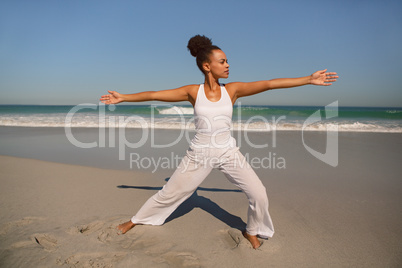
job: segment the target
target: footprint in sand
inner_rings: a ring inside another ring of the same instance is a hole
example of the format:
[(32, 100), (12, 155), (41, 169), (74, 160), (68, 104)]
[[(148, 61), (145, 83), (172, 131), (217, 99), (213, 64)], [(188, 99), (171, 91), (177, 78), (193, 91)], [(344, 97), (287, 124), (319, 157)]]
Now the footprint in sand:
[(68, 229), (67, 233), (74, 235), (83, 235), (92, 237), (96, 239), (102, 243), (115, 245), (123, 249), (135, 249), (139, 248), (137, 245), (138, 239), (141, 235), (138, 230), (132, 231), (124, 235), (120, 235), (117, 227), (120, 223), (124, 222), (122, 219), (115, 217), (103, 221), (97, 220), (89, 223), (75, 226)]
[(132, 232), (129, 234), (121, 235), (118, 229), (117, 228), (118, 225), (124, 221), (120, 220), (115, 220), (115, 219), (110, 222), (102, 224), (104, 225), (100, 229), (98, 228), (97, 236), (97, 240), (100, 242), (110, 244), (115, 244), (125, 249), (130, 248), (134, 240), (130, 235)]
[(90, 223), (76, 226), (69, 229), (68, 233), (75, 235), (82, 234), (96, 239), (101, 243), (107, 244), (114, 248), (123, 251), (107, 255), (105, 253), (82, 253), (71, 256), (64, 261), (60, 260), (57, 262), (61, 265), (67, 264), (76, 267), (111, 267), (122, 261), (127, 260), (129, 252), (139, 252), (147, 256), (148, 260), (157, 263), (164, 263), (176, 267), (201, 267), (200, 262), (198, 258), (192, 254), (187, 252), (173, 252), (172, 250), (176, 245), (169, 242), (164, 242), (154, 236), (147, 233), (145, 227), (139, 226), (124, 235), (119, 234), (117, 227), (123, 220), (115, 217), (104, 221), (94, 221)]
[(36, 242), (37, 244), (41, 246), (47, 251), (53, 251), (57, 250), (58, 246), (57, 240), (54, 236), (44, 233), (46, 234), (36, 234), (32, 235), (32, 241)]
[(122, 217), (116, 217), (116, 216), (108, 219), (102, 220), (96, 220), (89, 223), (77, 225), (72, 227), (67, 230), (67, 233), (72, 234), (83, 234), (88, 235), (101, 230), (108, 229), (112, 227), (117, 231), (116, 227), (117, 228), (118, 224), (122, 223), (124, 221), (120, 218)]
[(113, 224), (108, 227), (101, 230), (98, 235), (97, 238), (100, 242), (110, 244), (116, 245), (122, 249), (135, 250), (142, 250), (146, 251), (155, 247), (157, 247), (160, 242), (156, 237), (142, 238), (143, 232), (139, 231), (138, 228), (135, 230), (131, 230), (130, 233), (126, 233), (125, 235), (121, 235), (116, 228), (117, 224)]
[(88, 235), (92, 233), (96, 232), (102, 229), (103, 228), (105, 223), (102, 221), (95, 221), (88, 224), (81, 225), (72, 227), (67, 231), (69, 234), (84, 234)]
[(72, 267), (80, 267), (84, 268), (91, 267), (115, 267), (115, 265), (127, 255), (127, 252), (113, 252), (105, 253), (96, 252), (92, 253), (78, 253), (73, 255), (69, 257), (63, 261), (60, 258), (57, 262), (58, 265), (62, 265), (66, 264)]
[[(132, 239), (127, 239), (127, 235), (120, 235), (120, 234), (117, 228), (117, 224), (112, 224), (104, 228), (102, 228), (98, 234), (97, 238), (100, 242), (105, 243), (115, 243), (120, 242), (123, 240), (130, 240), (131, 243), (132, 241)], [(127, 245), (126, 247), (123, 248), (127, 248)]]
[[(105, 227), (101, 229), (97, 237), (98, 241), (103, 243), (112, 244), (121, 248), (125, 250), (140, 250), (145, 254), (149, 256), (161, 256), (171, 251), (171, 249), (175, 247), (175, 244), (173, 243), (161, 241), (158, 237), (146, 235), (146, 231), (140, 226), (137, 227), (124, 235), (121, 235), (117, 229), (118, 224), (123, 223), (122, 219), (111, 223)], [(165, 261), (162, 257), (162, 262), (166, 262)]]
[[(242, 247), (253, 249), (253, 248), (250, 243), (242, 234), (240, 230), (231, 228), (233, 229), (226, 230), (222, 230), (220, 231), (222, 239), (227, 246), (232, 249), (239, 248), (237, 247)], [(259, 239), (261, 246), (257, 250), (261, 250), (265, 240)]]

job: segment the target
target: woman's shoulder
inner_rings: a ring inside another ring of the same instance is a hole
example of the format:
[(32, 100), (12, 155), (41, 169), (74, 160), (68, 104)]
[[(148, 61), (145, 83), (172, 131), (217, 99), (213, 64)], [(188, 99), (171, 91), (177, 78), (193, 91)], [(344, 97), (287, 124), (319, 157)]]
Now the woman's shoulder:
[(200, 84), (190, 84), (192, 85), (187, 85), (180, 88), (185, 91), (187, 94), (189, 98), (190, 103), (194, 106), (195, 105), (195, 101), (197, 97), (198, 93), (198, 89), (200, 88)]
[(186, 85), (181, 87), (181, 89), (183, 89), (187, 91), (189, 93), (195, 92), (198, 91), (198, 90), (200, 86), (200, 84), (193, 84), (189, 85)]
[(226, 88), (234, 88), (242, 84), (244, 84), (244, 82), (229, 82), (231, 83), (224, 84)]
[(239, 85), (244, 84), (241, 82), (231, 82), (223, 85), (225, 86), (225, 87), (228, 92), (236, 92), (237, 89)]

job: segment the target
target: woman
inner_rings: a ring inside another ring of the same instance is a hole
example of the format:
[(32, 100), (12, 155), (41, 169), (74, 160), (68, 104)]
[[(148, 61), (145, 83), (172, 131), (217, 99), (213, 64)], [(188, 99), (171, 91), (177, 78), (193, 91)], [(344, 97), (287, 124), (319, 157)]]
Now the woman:
[(268, 210), (268, 200), (265, 188), (259, 178), (240, 152), (233, 137), (231, 136), (230, 129), (233, 106), (237, 99), (273, 89), (295, 87), (310, 84), (328, 86), (339, 77), (334, 73), (330, 73), (325, 70), (315, 72), (310, 76), (298, 78), (285, 78), (247, 83), (235, 82), (224, 85), (219, 83), (219, 79), (229, 78), (229, 65), (225, 53), (218, 47), (212, 44), (211, 40), (204, 36), (197, 35), (190, 39), (187, 46), (192, 56), (196, 57), (197, 65), (206, 78), (203, 85), (189, 85), (169, 90), (140, 92), (135, 94), (124, 95), (114, 91), (109, 91), (110, 94), (102, 96), (100, 100), (106, 104), (116, 104), (122, 102), (160, 101), (171, 102), (188, 101), (193, 105), (196, 133), (185, 156), (170, 179), (162, 189), (148, 200), (131, 220), (118, 226), (119, 230), (124, 234), (136, 225), (141, 224), (161, 225), (174, 210), (193, 193), (214, 167), (222, 171), (229, 180), (241, 189), (247, 196), (249, 202), (247, 226), (243, 234), (255, 249), (259, 247), (260, 243), (257, 237), (265, 238), (272, 237), (274, 230)]

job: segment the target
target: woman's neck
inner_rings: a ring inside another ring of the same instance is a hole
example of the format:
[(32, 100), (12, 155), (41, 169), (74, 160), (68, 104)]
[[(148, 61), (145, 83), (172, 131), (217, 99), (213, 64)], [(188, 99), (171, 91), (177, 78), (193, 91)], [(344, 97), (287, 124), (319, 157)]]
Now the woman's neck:
[(220, 90), (220, 87), (219, 80), (214, 78), (210, 73), (206, 75), (205, 74), (204, 88), (215, 91), (216, 90)]

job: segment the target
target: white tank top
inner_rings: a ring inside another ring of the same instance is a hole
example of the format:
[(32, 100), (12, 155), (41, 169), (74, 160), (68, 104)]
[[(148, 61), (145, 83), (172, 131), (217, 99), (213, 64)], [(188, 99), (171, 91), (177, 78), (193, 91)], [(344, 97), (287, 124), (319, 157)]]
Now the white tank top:
[(196, 100), (194, 108), (194, 118), (195, 128), (198, 133), (204, 134), (210, 136), (215, 136), (222, 133), (229, 133), (230, 135), (230, 130), (232, 122), (233, 105), (230, 97), (224, 85), (220, 85), (221, 93), (221, 97), (219, 101), (213, 102), (207, 99), (204, 89), (204, 84), (201, 84), (198, 91)]

